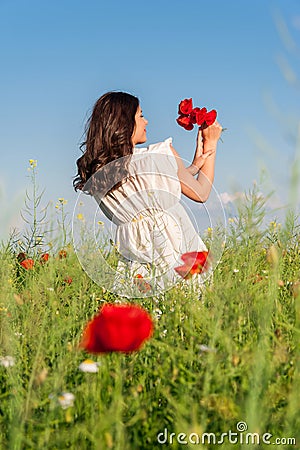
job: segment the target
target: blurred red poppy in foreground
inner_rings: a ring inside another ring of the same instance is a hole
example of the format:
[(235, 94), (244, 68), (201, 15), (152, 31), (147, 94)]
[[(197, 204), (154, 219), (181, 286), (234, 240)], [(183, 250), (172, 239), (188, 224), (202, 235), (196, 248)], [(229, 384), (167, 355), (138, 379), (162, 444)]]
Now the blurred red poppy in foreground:
[(100, 311), (87, 325), (83, 333), (83, 337), (80, 346), (89, 352), (94, 353), (119, 352), (131, 352), (139, 349), (144, 341), (150, 337), (153, 331), (153, 323), (150, 315), (142, 308), (138, 306), (127, 304), (115, 305), (111, 304), (107, 304), (102, 307)]
[(27, 258), (20, 262), (20, 265), (27, 270), (32, 270), (34, 265), (34, 260), (30, 258)]
[(187, 279), (191, 278), (195, 274), (200, 274), (208, 270), (208, 251), (203, 251), (201, 252), (191, 252), (183, 254), (180, 258), (183, 260), (184, 264), (175, 268), (175, 270), (182, 278)]

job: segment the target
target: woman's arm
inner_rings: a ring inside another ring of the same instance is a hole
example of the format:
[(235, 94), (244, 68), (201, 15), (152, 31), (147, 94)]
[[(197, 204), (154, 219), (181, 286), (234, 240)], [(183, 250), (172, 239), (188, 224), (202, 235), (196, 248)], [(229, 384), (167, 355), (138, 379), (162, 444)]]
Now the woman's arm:
[[(171, 145), (171, 149), (176, 158), (178, 169), (178, 175), (181, 185), (182, 193), (191, 199), (197, 202), (205, 202), (208, 198), (211, 191), (212, 185), (214, 179), (215, 159), (217, 144), (222, 131), (221, 125), (216, 121), (216, 122), (203, 130), (198, 130), (197, 141), (197, 145), (192, 165), (186, 168), (182, 160), (174, 148)], [(193, 177), (198, 173), (197, 180)]]
[(192, 164), (186, 168), (189, 172), (190, 174), (194, 176), (198, 174), (201, 167), (205, 164), (206, 160), (215, 150), (211, 150), (204, 152), (202, 136), (202, 132), (200, 128), (198, 128), (198, 131), (196, 144), (196, 148)]

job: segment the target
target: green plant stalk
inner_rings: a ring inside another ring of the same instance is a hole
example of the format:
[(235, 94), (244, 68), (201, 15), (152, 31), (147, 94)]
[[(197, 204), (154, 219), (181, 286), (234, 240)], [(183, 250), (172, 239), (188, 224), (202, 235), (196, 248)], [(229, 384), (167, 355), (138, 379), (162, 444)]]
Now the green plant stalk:
[(122, 367), (123, 355), (116, 354), (114, 359), (115, 359), (116, 368), (115, 373), (115, 422), (116, 437), (115, 450), (123, 450), (124, 446), (124, 435), (123, 412), (123, 378)]

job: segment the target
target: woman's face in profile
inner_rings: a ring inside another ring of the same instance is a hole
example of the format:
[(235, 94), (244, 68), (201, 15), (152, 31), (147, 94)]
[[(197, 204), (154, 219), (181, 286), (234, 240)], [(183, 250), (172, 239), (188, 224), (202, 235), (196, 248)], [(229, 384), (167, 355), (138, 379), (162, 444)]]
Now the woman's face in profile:
[(140, 144), (145, 143), (147, 139), (146, 134), (146, 127), (148, 123), (148, 122), (144, 117), (140, 106), (138, 106), (137, 111), (135, 115), (135, 126), (134, 131), (132, 136), (132, 140), (133, 146)]

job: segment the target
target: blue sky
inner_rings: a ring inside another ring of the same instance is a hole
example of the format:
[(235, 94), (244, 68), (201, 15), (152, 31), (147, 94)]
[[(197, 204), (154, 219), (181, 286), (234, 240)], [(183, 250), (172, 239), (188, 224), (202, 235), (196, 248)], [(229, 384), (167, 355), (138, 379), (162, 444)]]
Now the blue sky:
[[(27, 0), (0, 0), (1, 66), (0, 80), (1, 152), (0, 179), (0, 203), (5, 225), (16, 222), (23, 200), (25, 187), (29, 185), (27, 168), (29, 158), (38, 159), (38, 182), (45, 190), (44, 199), (56, 202), (59, 196), (67, 199), (70, 212), (77, 198), (72, 186), (72, 178), (76, 172), (75, 161), (80, 155), (79, 147), (87, 118), (96, 99), (107, 90), (123, 90), (137, 95), (148, 120), (148, 143), (158, 142), (172, 135), (175, 148), (184, 159), (192, 160), (196, 130), (188, 132), (176, 125), (177, 105), (182, 98), (193, 97), (195, 105), (218, 109), (218, 120), (228, 129), (224, 134), (218, 150), (215, 185), (219, 193), (232, 194), (250, 189), (254, 180), (259, 180), (262, 169), (270, 174), (271, 180), (264, 188), (276, 190), (278, 204), (286, 202), (289, 175), (295, 152), (295, 131), (300, 117), (299, 104), (299, 84), (293, 85), (285, 79), (287, 64), (300, 77), (300, 4), (298, 0), (250, 1), (238, 0), (192, 1), (172, 0), (144, 2), (139, 1), (65, 0), (46, 2)], [(284, 25), (289, 33), (284, 35)]]

